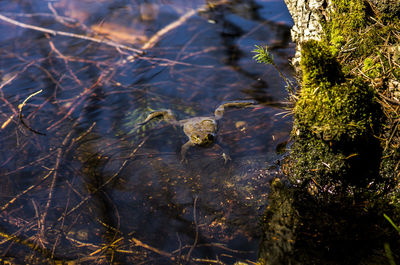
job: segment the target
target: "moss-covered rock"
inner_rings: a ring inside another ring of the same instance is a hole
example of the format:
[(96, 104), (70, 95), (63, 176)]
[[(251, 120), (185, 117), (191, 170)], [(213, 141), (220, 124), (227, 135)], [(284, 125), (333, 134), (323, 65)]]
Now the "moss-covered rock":
[[(400, 115), (398, 108), (390, 104), (396, 104), (396, 98), (390, 100), (399, 89), (394, 88), (399, 81), (399, 73), (397, 50), (400, 45), (400, 18), (389, 14), (383, 14), (382, 7), (372, 1), (356, 0), (332, 0), (321, 17), (324, 35), (320, 40), (311, 40), (297, 44), (301, 46), (300, 72), (301, 76), (301, 87), (294, 109), (293, 142), (289, 161), (292, 174), (289, 178), (297, 183), (311, 179), (320, 183), (332, 183), (338, 180), (348, 183), (358, 183), (362, 185), (370, 180), (387, 179), (388, 175), (400, 175), (400, 167), (396, 161), (398, 159), (400, 136), (396, 121)], [(390, 10), (395, 10), (396, 4), (391, 3)], [(390, 163), (398, 165), (390, 167)]]
[(293, 128), (294, 142), (291, 149), (291, 161), (292, 174), (288, 177), (297, 183), (311, 179), (322, 185), (336, 186), (335, 181), (342, 183), (364, 183), (377, 176), (379, 165), (379, 156), (381, 152), (378, 141), (373, 136), (381, 115), (379, 106), (376, 102), (373, 89), (360, 78), (346, 78), (338, 63), (327, 45), (318, 41), (311, 40), (302, 45), (301, 69), (302, 73), (302, 87), (294, 109), (294, 124)]
[(378, 107), (375, 102), (373, 90), (364, 82), (359, 79), (353, 79), (345, 80), (339, 65), (329, 50), (323, 43), (316, 41), (308, 41), (302, 45), (301, 69), (303, 74), (302, 87), (299, 98), (294, 109), (296, 135), (307, 133), (311, 133), (327, 141), (345, 141), (359, 137), (369, 133), (374, 126)]
[[(287, 183), (274, 181), (272, 191), (263, 221), (264, 229), (264, 239), (261, 245), (260, 262), (264, 264), (391, 264), (400, 260), (399, 252), (388, 253), (389, 246), (394, 250), (400, 246), (400, 237), (395, 229), (383, 218), (383, 214), (389, 214), (397, 224), (400, 220), (400, 96), (400, 72), (399, 62), (400, 33), (399, 3), (393, 3), (387, 8), (373, 0), (332, 0), (327, 2), (323, 13), (317, 10), (306, 11), (319, 15), (324, 32), (318, 40), (310, 40), (298, 44), (301, 55), (299, 68), (301, 88), (296, 95), (296, 101), (293, 110), (294, 119), (290, 151), (284, 163)], [(391, 10), (395, 13), (384, 14), (383, 10)], [(295, 25), (300, 29), (305, 25)]]

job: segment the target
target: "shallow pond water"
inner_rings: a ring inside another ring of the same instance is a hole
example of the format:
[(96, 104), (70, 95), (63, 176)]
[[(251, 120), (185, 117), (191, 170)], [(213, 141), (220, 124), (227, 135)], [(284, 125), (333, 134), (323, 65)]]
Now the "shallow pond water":
[[(279, 149), (288, 139), (291, 121), (285, 106), (286, 96), (285, 83), (271, 66), (260, 65), (252, 60), (254, 45), (268, 44), (275, 62), (287, 77), (291, 75), (289, 60), (294, 51), (289, 32), (292, 22), (283, 0), (235, 1), (98, 1), (84, 0), (36, 1), (24, 0), (0, 2), (0, 105), (0, 176), (1, 254), (3, 258), (16, 264), (41, 264), (59, 260), (76, 264), (232, 264), (238, 261), (256, 262), (260, 233), (259, 218), (265, 208), (271, 179), (279, 176)], [(187, 138), (180, 127), (155, 120), (143, 126), (137, 126), (152, 110), (169, 109), (180, 119), (212, 115), (216, 107), (227, 100), (255, 100), (255, 106), (227, 109), (219, 123), (216, 143), (208, 147), (192, 147), (187, 151), (187, 162), (181, 162), (180, 151)], [(223, 154), (229, 154), (230, 160), (225, 160)]]

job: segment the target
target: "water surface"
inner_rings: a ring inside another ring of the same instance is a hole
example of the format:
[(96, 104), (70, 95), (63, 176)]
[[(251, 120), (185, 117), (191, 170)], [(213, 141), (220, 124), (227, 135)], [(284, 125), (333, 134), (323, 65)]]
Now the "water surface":
[[(79, 36), (54, 35), (0, 21), (0, 100), (0, 145), (2, 152), (0, 156), (1, 256), (17, 264), (40, 264), (56, 260), (68, 261), (72, 264), (232, 264), (238, 261), (256, 262), (260, 231), (259, 218), (266, 206), (270, 180), (280, 175), (277, 148), (289, 138), (290, 119), (282, 104), (286, 99), (285, 83), (271, 66), (259, 65), (252, 60), (254, 45), (268, 44), (277, 65), (287, 76), (291, 75), (289, 62), (295, 48), (289, 41), (290, 17), (283, 1), (226, 1), (222, 2), (186, 1), (34, 1), (25, 0), (0, 2), (0, 14), (19, 22), (61, 32), (73, 33)], [(180, 148), (187, 140), (181, 128), (158, 120), (141, 127), (136, 127), (152, 110), (169, 109), (180, 119), (211, 115), (217, 106), (226, 101), (252, 99), (258, 104), (250, 108), (228, 109), (220, 122), (216, 145), (204, 148), (194, 147), (188, 151), (187, 163), (181, 163)], [(39, 90), (44, 91), (28, 99), (22, 109), (23, 125), (19, 117), (19, 104)], [(84, 40), (81, 36), (89, 36), (109, 43)], [(136, 53), (126, 47), (145, 49), (144, 55)], [(224, 151), (232, 159), (226, 163), (222, 155)]]

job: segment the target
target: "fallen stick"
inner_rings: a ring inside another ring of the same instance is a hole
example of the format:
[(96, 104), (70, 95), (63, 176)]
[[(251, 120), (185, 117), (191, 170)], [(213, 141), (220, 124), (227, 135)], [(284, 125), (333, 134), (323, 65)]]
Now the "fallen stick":
[(36, 26), (23, 23), (7, 17), (1, 14), (0, 15), (0, 20), (4, 21), (17, 26), (42, 32), (51, 34), (55, 36), (58, 35), (76, 38), (95, 42), (103, 44), (114, 47), (118, 49), (123, 49), (131, 51), (140, 55), (143, 54), (143, 51), (121, 44), (114, 42), (87, 36), (78, 34), (61, 31), (58, 31)]

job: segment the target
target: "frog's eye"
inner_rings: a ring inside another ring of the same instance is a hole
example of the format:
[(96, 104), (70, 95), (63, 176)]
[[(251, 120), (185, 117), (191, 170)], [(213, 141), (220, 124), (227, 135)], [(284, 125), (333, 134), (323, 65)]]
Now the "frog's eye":
[(209, 141), (213, 141), (214, 139), (214, 135), (213, 134), (209, 134), (208, 133), (207, 138)]

